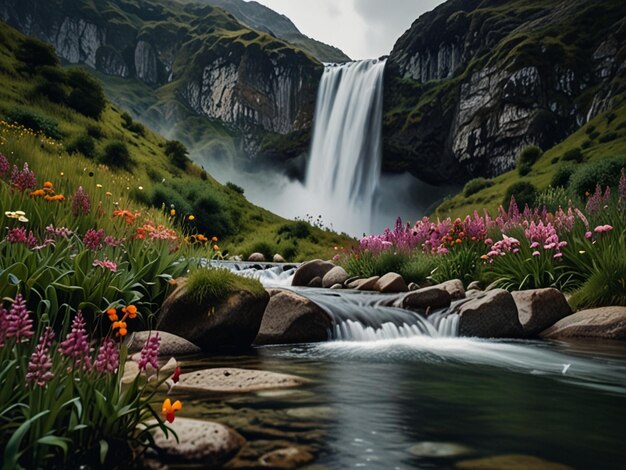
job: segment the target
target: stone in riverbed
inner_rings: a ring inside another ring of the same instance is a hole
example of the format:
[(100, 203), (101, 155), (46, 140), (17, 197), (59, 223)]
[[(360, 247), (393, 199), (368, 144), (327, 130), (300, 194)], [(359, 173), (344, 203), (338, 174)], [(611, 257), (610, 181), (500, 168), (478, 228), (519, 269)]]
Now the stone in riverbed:
[(331, 286), (330, 289), (336, 290), (343, 289), (343, 284), (335, 284)]
[(266, 261), (265, 256), (261, 253), (256, 252), (249, 255), (248, 260), (250, 262), (264, 262)]
[(462, 304), (457, 311), (460, 316), (459, 331), (460, 336), (488, 338), (520, 338), (524, 336), (524, 331), (519, 319), (516, 305), (511, 294), (503, 289), (495, 289), (482, 293)]
[(447, 442), (433, 442), (425, 441), (417, 444), (408, 449), (408, 452), (413, 455), (418, 457), (433, 458), (448, 458), (471, 454), (475, 452), (474, 450), (466, 446), (459, 444)]
[(314, 278), (308, 283), (307, 287), (316, 288), (321, 288), (322, 286), (322, 278), (318, 276)]
[(176, 392), (204, 392), (227, 393), (242, 393), (294, 387), (304, 384), (306, 380), (297, 376), (266, 371), (231, 368), (216, 368), (214, 369), (206, 369), (181, 375), (180, 380), (176, 387)]
[(269, 301), (269, 294), (265, 291), (260, 292), (238, 291), (217, 304), (210, 302), (203, 304), (198, 303), (192, 293), (188, 292), (186, 282), (180, 282), (176, 290), (167, 298), (162, 307), (156, 327), (161, 330), (180, 336), (195, 344), (207, 352), (227, 348), (242, 348), (250, 346), (258, 333), (265, 308)]
[(477, 290), (481, 291), (483, 290), (483, 286), (481, 282), (479, 281), (472, 281), (468, 286), (467, 290)]
[(302, 264), (295, 272), (292, 282), (292, 286), (308, 286), (311, 281), (312, 280), (317, 277), (323, 278), (334, 266), (334, 264), (329, 262), (317, 259)]
[(265, 454), (259, 458), (259, 463), (262, 468), (268, 468), (286, 470), (294, 469), (298, 468), (314, 459), (314, 456), (309, 451), (304, 448), (293, 446), (289, 447), (278, 449)]
[(254, 341), (256, 345), (305, 343), (326, 341), (328, 337), (328, 331), (332, 325), (332, 320), (326, 312), (310, 300), (291, 291), (283, 290), (273, 295), (265, 310), (258, 334)]
[(372, 277), (363, 279), (358, 279), (348, 284), (348, 288), (364, 291), (370, 291), (375, 290), (376, 283), (381, 278), (377, 276)]
[(167, 425), (176, 432), (180, 442), (170, 433), (169, 438), (159, 429), (155, 430), (154, 437), (155, 443), (163, 460), (167, 461), (171, 459), (178, 463), (182, 460), (186, 463), (202, 465), (206, 468), (218, 468), (233, 457), (245, 443), (245, 439), (231, 428), (218, 423), (180, 417), (176, 417), (173, 423)]
[(448, 291), (437, 286), (433, 286), (420, 289), (410, 292), (402, 298), (402, 308), (409, 309), (437, 309), (449, 307), (451, 303), (451, 297)]
[(420, 286), (414, 282), (410, 282), (412, 283), (409, 283), (408, 288), (409, 291), (415, 291), (420, 289)]
[(552, 326), (541, 333), (541, 337), (552, 339), (579, 338), (595, 338), (615, 340), (626, 340), (626, 307), (614, 306), (612, 307), (605, 307), (580, 311), (562, 319)]
[(511, 292), (517, 307), (520, 321), (527, 336), (535, 336), (558, 321), (567, 316), (572, 314), (572, 311), (564, 296), (558, 289), (552, 288), (546, 288)]
[(465, 290), (462, 281), (458, 279), (446, 281), (437, 285), (436, 287), (442, 288), (446, 290), (450, 293), (452, 300), (459, 300), (465, 298)]
[(201, 348), (185, 339), (170, 333), (162, 331), (142, 331), (135, 332), (125, 341), (130, 355), (140, 352), (144, 346), (149, 336), (153, 336), (158, 333), (161, 339), (159, 351), (159, 356), (174, 356), (176, 357), (184, 355), (195, 354), (201, 352)]
[(392, 293), (407, 292), (408, 288), (402, 276), (398, 273), (390, 272), (382, 276), (376, 283), (373, 289), (383, 293)]
[(537, 470), (572, 470), (571, 467), (532, 456), (512, 454), (462, 461), (457, 463), (454, 467), (460, 470), (524, 470), (528, 469)]
[(336, 284), (342, 284), (350, 277), (343, 267), (339, 266), (335, 266), (329, 271), (325, 274), (322, 280), (322, 284), (324, 288), (328, 288)]
[(276, 263), (286, 263), (285, 259), (279, 254), (275, 254), (273, 257), (273, 262)]

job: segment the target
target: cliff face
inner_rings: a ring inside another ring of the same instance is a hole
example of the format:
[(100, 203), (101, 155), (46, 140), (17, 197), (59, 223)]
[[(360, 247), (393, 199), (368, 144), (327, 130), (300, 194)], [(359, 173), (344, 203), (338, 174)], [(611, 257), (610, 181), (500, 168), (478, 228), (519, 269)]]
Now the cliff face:
[(526, 145), (535, 144), (545, 149), (553, 146), (594, 116), (614, 106), (618, 95), (623, 92), (626, 72), (626, 4), (616, 0), (593, 2), (582, 0), (549, 2), (518, 0), (503, 2), (495, 0), (450, 0), (433, 11), (422, 16), (397, 42), (389, 58), (386, 78), (385, 155), (384, 167), (391, 170), (408, 170), (420, 178), (435, 182), (454, 180), (463, 181), (475, 176), (495, 176), (513, 168), (517, 154)]
[(169, 97), (155, 113), (164, 117), (171, 114), (172, 101), (182, 102), (197, 113), (210, 119), (222, 121), (236, 133), (246, 134), (245, 149), (253, 155), (264, 132), (283, 135), (310, 129), (317, 85), (323, 66), (302, 52), (273, 37), (244, 27), (230, 15), (214, 7), (142, 0), (133, 2), (123, 0), (94, 2), (83, 0), (54, 0), (46, 3), (35, 0), (5, 0), (0, 7), (0, 18), (25, 34), (36, 36), (53, 45), (61, 58), (72, 64), (83, 64), (107, 75), (138, 80), (152, 87), (156, 95)]

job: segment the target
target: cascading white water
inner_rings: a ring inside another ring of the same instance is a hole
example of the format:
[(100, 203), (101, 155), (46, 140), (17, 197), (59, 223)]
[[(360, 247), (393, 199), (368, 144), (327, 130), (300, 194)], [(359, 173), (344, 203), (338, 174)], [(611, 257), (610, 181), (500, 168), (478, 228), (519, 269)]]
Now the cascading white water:
[(381, 172), (383, 90), (383, 77), (385, 61), (376, 59), (349, 63), (341, 65), (326, 65), (318, 91), (312, 143), (306, 175), (306, 188), (309, 194), (316, 198), (326, 224), (332, 224), (335, 229), (354, 234), (371, 231), (372, 210)]

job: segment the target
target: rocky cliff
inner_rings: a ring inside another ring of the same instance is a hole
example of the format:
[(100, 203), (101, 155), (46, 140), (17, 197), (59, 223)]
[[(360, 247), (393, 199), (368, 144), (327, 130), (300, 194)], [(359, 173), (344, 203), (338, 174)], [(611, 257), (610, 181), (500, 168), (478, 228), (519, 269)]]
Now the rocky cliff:
[(226, 124), (236, 134), (245, 135), (244, 146), (250, 155), (255, 153), (265, 133), (287, 136), (291, 133), (307, 131), (311, 125), (317, 85), (323, 66), (302, 51), (270, 35), (252, 30), (242, 25), (231, 15), (218, 8), (191, 4), (183, 5), (175, 2), (143, 0), (105, 0), (94, 2), (83, 0), (55, 0), (47, 2), (36, 0), (5, 0), (0, 6), (0, 18), (24, 33), (41, 38), (53, 45), (61, 58), (71, 64), (84, 64), (106, 75), (137, 80), (153, 88), (153, 93), (161, 99), (151, 111), (158, 121), (179, 115), (172, 110), (182, 104), (196, 113)]
[(626, 89), (626, 3), (619, 0), (588, 1), (572, 0), (550, 2), (529, 0), (450, 0), (417, 20), (397, 42), (390, 56), (386, 73), (385, 155), (384, 168), (394, 171), (407, 170), (419, 177), (435, 183), (452, 180), (463, 181), (475, 176), (494, 176), (514, 167), (516, 156), (525, 145), (535, 144), (547, 150), (594, 116), (612, 107)]

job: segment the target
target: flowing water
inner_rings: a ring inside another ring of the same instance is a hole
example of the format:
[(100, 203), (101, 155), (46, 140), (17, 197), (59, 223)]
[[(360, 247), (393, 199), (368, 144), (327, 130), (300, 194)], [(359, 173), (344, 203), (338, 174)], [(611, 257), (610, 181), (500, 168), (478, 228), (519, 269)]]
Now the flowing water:
[[(338, 297), (326, 296), (316, 288), (298, 290), (332, 312), (336, 325), (355, 325), (361, 336), (349, 330), (330, 332), (334, 339), (324, 343), (256, 348), (239, 356), (198, 358), (184, 367), (244, 367), (296, 374), (309, 379), (310, 383), (299, 389), (223, 397), (191, 398), (187, 410), (231, 425), (249, 440), (247, 450), (251, 454), (289, 445), (303, 446), (315, 456), (314, 464), (333, 469), (362, 468), (384, 469), (453, 468), (464, 460), (515, 454), (535, 457), (578, 469), (626, 469), (626, 447), (622, 444), (626, 430), (626, 344), (619, 342), (573, 343), (538, 341), (496, 341), (454, 337), (454, 326), (442, 327), (435, 322), (416, 319), (400, 309), (385, 310), (394, 302), (392, 295), (343, 293)], [(270, 284), (287, 285), (294, 271), (277, 266), (263, 271), (239, 265), (239, 271)], [(399, 325), (421, 325), (405, 334), (398, 334)], [(377, 308), (383, 308), (377, 321), (372, 314)], [(544, 468), (527, 464), (514, 468)], [(385, 330), (381, 325), (395, 325)]]

